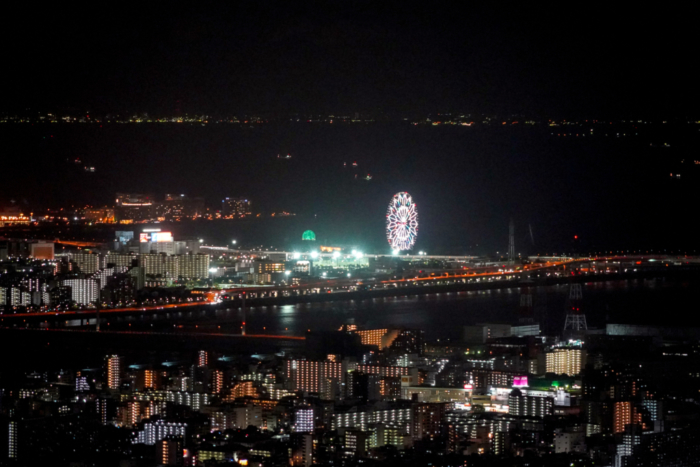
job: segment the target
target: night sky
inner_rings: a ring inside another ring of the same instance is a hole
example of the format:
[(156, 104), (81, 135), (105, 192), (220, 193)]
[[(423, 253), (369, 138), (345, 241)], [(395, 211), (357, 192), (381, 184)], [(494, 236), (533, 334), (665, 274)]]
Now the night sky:
[(16, 2), (4, 7), (2, 30), (4, 41), (3, 106), (9, 109), (70, 107), (90, 111), (189, 112), (231, 112), (458, 111), (594, 118), (686, 113), (696, 111), (699, 97), (694, 49), (695, 15), (681, 7), (658, 3), (648, 9), (637, 3), (628, 6), (588, 2), (544, 6), (493, 4), (486, 8), (471, 2), (226, 2), (189, 5), (155, 2), (131, 8), (123, 6), (88, 8), (58, 4), (45, 7)]

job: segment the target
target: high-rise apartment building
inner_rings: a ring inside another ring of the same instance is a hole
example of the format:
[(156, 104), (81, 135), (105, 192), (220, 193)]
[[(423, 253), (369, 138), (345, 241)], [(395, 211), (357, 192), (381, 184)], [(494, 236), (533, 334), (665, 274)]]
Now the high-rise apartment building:
[(91, 389), (90, 388), (87, 377), (82, 375), (80, 371), (76, 373), (75, 382), (75, 391), (77, 392), (81, 392), (88, 391)]
[(623, 433), (628, 425), (642, 425), (642, 415), (638, 409), (634, 405), (632, 401), (620, 401), (614, 403), (613, 416), (613, 429), (614, 433)]
[(313, 464), (313, 435), (309, 433), (302, 433), (297, 440), (297, 446), (292, 455), (290, 462), (293, 467), (311, 467)]
[(177, 256), (169, 256), (163, 253), (159, 254), (144, 254), (140, 255), (140, 263), (144, 270), (144, 274), (147, 276), (159, 276), (163, 278), (171, 278), (176, 279), (179, 275), (179, 260)]
[(158, 389), (158, 376), (156, 371), (152, 369), (144, 369), (143, 372), (143, 389), (147, 390), (148, 388), (153, 390)]
[(285, 363), (285, 372), (287, 379), (291, 380), (293, 384), (293, 390), (298, 391), (306, 391), (316, 393), (321, 393), (328, 384), (342, 384), (348, 368), (346, 362), (317, 361), (297, 360), (287, 360)]
[(180, 255), (177, 257), (179, 260), (179, 275), (184, 278), (189, 279), (206, 279), (209, 275), (209, 267), (210, 257), (206, 254), (193, 254)]
[(98, 254), (86, 252), (77, 252), (68, 254), (68, 258), (76, 264), (82, 273), (88, 274), (92, 274), (96, 272), (100, 269), (100, 257)]
[(224, 388), (224, 375), (223, 371), (219, 370), (214, 370), (212, 373), (212, 392), (216, 394), (221, 394)]
[(248, 397), (258, 397), (258, 392), (253, 381), (242, 381), (235, 385), (231, 390), (230, 395), (227, 399), (234, 400), (239, 398)]
[(115, 355), (110, 356), (106, 357), (106, 362), (107, 384), (108, 389), (116, 390), (120, 389), (121, 385), (122, 357)]
[(552, 397), (546, 397), (527, 395), (523, 395), (519, 389), (514, 389), (509, 396), (508, 401), (508, 411), (509, 415), (529, 417), (542, 418), (552, 414), (554, 402)]
[(233, 409), (232, 428), (242, 428), (244, 429), (251, 425), (260, 428), (263, 424), (263, 418), (262, 407), (249, 404), (247, 404), (243, 407), (237, 407)]
[(168, 255), (164, 253), (157, 254), (140, 254), (140, 264), (144, 269), (144, 276), (159, 276), (162, 278), (169, 278), (176, 279), (180, 277), (187, 279), (201, 279), (209, 277), (209, 265), (210, 259), (209, 255), (203, 254)]
[(564, 347), (560, 348), (556, 348), (546, 353), (546, 373), (562, 374), (572, 376), (578, 375), (585, 366), (586, 352), (579, 347)]
[(357, 365), (357, 370), (363, 373), (367, 374), (378, 375), (382, 377), (398, 377), (408, 375), (411, 369), (407, 367), (391, 366), (369, 365)]
[(369, 407), (363, 410), (338, 411), (333, 413), (332, 418), (332, 429), (336, 430), (343, 428), (355, 428), (363, 430), (368, 430), (369, 425), (380, 423), (386, 426), (398, 429), (405, 433), (410, 433), (412, 428), (412, 423), (414, 415), (414, 411), (408, 404)]
[(371, 329), (369, 330), (358, 330), (353, 331), (360, 336), (362, 344), (376, 346), (381, 350), (391, 346), (400, 333), (400, 330), (394, 329)]
[(99, 292), (96, 279), (66, 279), (59, 282), (62, 287), (70, 287), (71, 293), (71, 300), (80, 305), (89, 305), (95, 303), (99, 297)]
[(655, 421), (663, 419), (663, 402), (658, 400), (646, 399), (642, 401), (642, 405), (646, 410), (648, 412), (650, 421)]
[(129, 427), (134, 427), (141, 419), (141, 405), (139, 401), (128, 401), (125, 407), (120, 407), (122, 410), (121, 422), (122, 426)]
[(178, 437), (169, 436), (156, 442), (156, 460), (158, 465), (169, 466), (178, 466), (182, 465), (182, 455), (183, 451), (182, 446), (182, 439)]
[(368, 451), (371, 443), (370, 438), (370, 433), (362, 430), (346, 430), (345, 434), (343, 450), (345, 455), (360, 457), (366, 457)]
[(166, 421), (161, 419), (156, 420), (150, 420), (145, 422), (142, 430), (138, 432), (137, 441), (139, 444), (154, 445), (159, 441), (171, 436), (186, 438), (187, 423)]
[(208, 366), (209, 358), (209, 352), (205, 350), (200, 350), (198, 353), (198, 367), (206, 367)]
[(102, 425), (106, 425), (108, 420), (108, 399), (96, 399), (96, 412), (98, 416), (99, 420)]
[(294, 431), (300, 433), (309, 433), (313, 432), (314, 428), (314, 411), (312, 407), (304, 406), (299, 408), (295, 412)]
[(177, 247), (176, 243), (172, 239), (169, 241), (143, 241), (139, 243), (139, 252), (142, 254), (161, 254), (173, 255), (177, 253)]
[(407, 433), (401, 429), (388, 427), (385, 425), (380, 423), (375, 426), (375, 428), (370, 437), (370, 447), (380, 447), (390, 445), (397, 447), (399, 449), (403, 449), (407, 443)]
[(10, 306), (12, 307), (27, 306), (31, 305), (31, 293), (28, 292), (17, 286), (13, 286), (9, 287), (0, 287), (0, 306)]
[(415, 440), (426, 438), (433, 440), (441, 435), (442, 421), (447, 408), (447, 403), (419, 403), (414, 406), (413, 423), (413, 430), (412, 435)]
[(16, 460), (18, 457), (18, 446), (19, 442), (18, 423), (14, 420), (10, 420), (8, 423), (8, 446), (7, 457), (12, 460)]
[(384, 335), (388, 332), (388, 329), (375, 329), (371, 330), (365, 330), (355, 331), (355, 333), (359, 335), (361, 339), (361, 343), (364, 345), (371, 345), (376, 346), (381, 349), (382, 347), (382, 339)]

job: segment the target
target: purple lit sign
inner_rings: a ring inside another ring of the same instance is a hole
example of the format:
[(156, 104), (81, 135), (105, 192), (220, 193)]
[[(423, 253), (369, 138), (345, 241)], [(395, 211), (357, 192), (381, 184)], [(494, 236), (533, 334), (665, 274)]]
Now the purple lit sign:
[(526, 376), (517, 376), (519, 377), (514, 377), (513, 383), (513, 387), (528, 387), (528, 377)]

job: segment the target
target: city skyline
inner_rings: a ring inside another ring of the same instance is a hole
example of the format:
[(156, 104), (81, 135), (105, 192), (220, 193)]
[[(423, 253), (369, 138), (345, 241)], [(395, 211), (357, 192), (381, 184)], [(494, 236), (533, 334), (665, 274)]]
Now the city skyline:
[(700, 314), (696, 313), (700, 281), (700, 256), (695, 219), (700, 197), (700, 100), (695, 77), (696, 14), (686, 5), (507, 4), (396, 1), (290, 2), (273, 1), (90, 6), (10, 4), (4, 10), (5, 54), (0, 129), (0, 465), (75, 467), (456, 467), (670, 467), (700, 465)]

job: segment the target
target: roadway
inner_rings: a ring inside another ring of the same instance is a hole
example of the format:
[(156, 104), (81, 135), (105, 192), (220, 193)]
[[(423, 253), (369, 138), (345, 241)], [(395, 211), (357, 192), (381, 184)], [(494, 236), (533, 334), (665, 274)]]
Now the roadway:
[[(408, 287), (419, 284), (425, 286), (478, 282), (482, 280), (512, 280), (524, 274), (556, 267), (573, 262), (573, 260), (556, 262), (547, 262), (540, 267), (524, 269), (521, 271), (509, 270), (482, 272), (472, 271), (462, 274), (445, 274), (433, 276), (395, 279), (381, 281), (350, 279), (330, 279), (301, 285), (258, 287), (241, 287), (221, 290), (220, 295), (228, 298), (225, 302), (241, 299), (244, 293), (249, 299), (270, 299), (307, 296), (333, 293), (356, 292), (362, 290), (367, 291)], [(217, 305), (220, 301), (213, 299), (199, 301), (172, 303), (148, 306), (116, 308), (101, 308), (100, 316), (125, 315), (186, 310), (191, 308)], [(0, 323), (15, 322), (20, 319), (66, 320), (85, 319), (95, 316), (96, 312), (94, 308), (80, 310), (60, 311), (37, 311), (25, 313), (0, 313)]]
[[(339, 295), (350, 292), (378, 292), (383, 296), (382, 291), (395, 294), (392, 290), (418, 287), (426, 292), (416, 293), (431, 293), (435, 287), (481, 285), (500, 282), (509, 286), (529, 279), (531, 275), (537, 276), (546, 273), (552, 277), (565, 275), (566, 268), (578, 263), (587, 263), (595, 261), (622, 262), (639, 265), (650, 258), (639, 256), (611, 257), (569, 258), (526, 265), (520, 271), (507, 266), (494, 271), (494, 267), (474, 268), (462, 273), (446, 273), (421, 277), (400, 278), (387, 280), (367, 280), (346, 278), (322, 280), (301, 285), (249, 287), (238, 287), (220, 290), (219, 297), (226, 297), (222, 304), (231, 303), (238, 306), (244, 294), (248, 299), (256, 301), (262, 300), (273, 303), (281, 299), (293, 299), (294, 303), (307, 300), (326, 300), (331, 298), (328, 294)], [(106, 316), (164, 312), (186, 310), (196, 307), (217, 306), (221, 301), (211, 293), (207, 300), (190, 302), (119, 308), (102, 308), (99, 313)], [(81, 310), (61, 311), (38, 311), (26, 313), (0, 313), (0, 323), (15, 322), (20, 319), (48, 319), (55, 320), (86, 319), (95, 315), (95, 308)], [(692, 257), (662, 257), (656, 256), (650, 260), (665, 264), (671, 261), (695, 265), (700, 265), (700, 258)], [(603, 275), (608, 272), (600, 270), (586, 276)]]
[[(234, 249), (227, 247), (208, 245), (200, 245), (199, 249), (218, 251), (240, 255), (257, 256), (285, 255), (287, 260), (302, 259), (333, 258), (335, 252), (330, 252), (314, 251), (315, 258), (311, 258), (313, 253), (296, 252), (290, 251), (247, 249)], [(367, 258), (394, 258), (412, 261), (431, 259), (453, 262), (466, 262), (480, 258), (476, 256), (456, 255), (432, 255), (422, 254), (414, 255), (402, 254), (398, 255), (390, 254), (368, 254), (360, 256)], [(354, 257), (354, 254), (341, 253), (341, 257)]]

